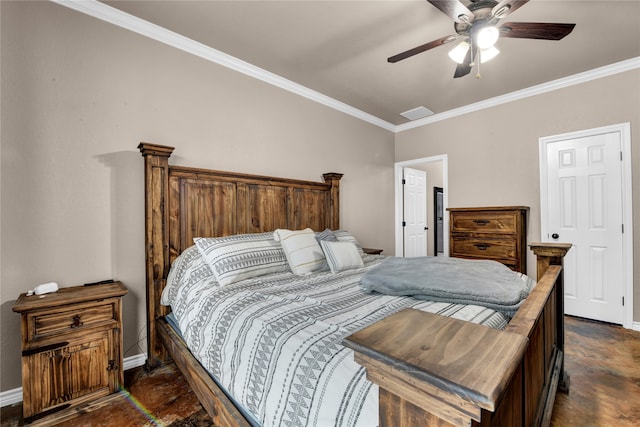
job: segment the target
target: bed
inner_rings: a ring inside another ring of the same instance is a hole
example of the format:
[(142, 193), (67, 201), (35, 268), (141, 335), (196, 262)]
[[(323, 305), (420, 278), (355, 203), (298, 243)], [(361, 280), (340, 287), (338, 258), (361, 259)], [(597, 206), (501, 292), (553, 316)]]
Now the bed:
[[(548, 425), (557, 387), (568, 388), (568, 377), (564, 371), (563, 356), (564, 335), (562, 297), (562, 259), (569, 246), (560, 244), (537, 244), (531, 246), (538, 257), (538, 284), (502, 331), (464, 321), (427, 313), (418, 302), (406, 303), (394, 314), (385, 313), (379, 322), (367, 321), (343, 339), (343, 345), (353, 351), (355, 361), (364, 367), (368, 380), (379, 389), (377, 422), (381, 425), (507, 425)], [(168, 164), (174, 148), (141, 142), (139, 148), (145, 160), (145, 215), (148, 367), (153, 368), (172, 358), (187, 379), (216, 426), (250, 426), (256, 421), (226, 393), (188, 349), (182, 336), (169, 324), (170, 310), (161, 300), (173, 262), (188, 249), (193, 250), (193, 239), (199, 237), (216, 237), (263, 233), (278, 229), (297, 230), (339, 230), (339, 190), (341, 174), (333, 173), (323, 174), (323, 183), (216, 171)], [(450, 363), (441, 358), (436, 364), (424, 357), (429, 349), (442, 347), (442, 355), (451, 350), (451, 342), (456, 342), (456, 355)], [(402, 324), (402, 353), (392, 340), (384, 338), (397, 329)], [(452, 334), (449, 338), (441, 334), (430, 336), (434, 328)], [(365, 264), (378, 262), (378, 257), (364, 255)], [(498, 345), (500, 351), (487, 351)], [(486, 370), (487, 362), (493, 370)]]

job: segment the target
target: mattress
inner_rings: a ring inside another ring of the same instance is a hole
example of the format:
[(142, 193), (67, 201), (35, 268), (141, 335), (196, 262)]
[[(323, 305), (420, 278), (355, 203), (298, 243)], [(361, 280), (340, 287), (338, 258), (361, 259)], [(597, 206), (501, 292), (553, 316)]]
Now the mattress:
[(212, 376), (250, 416), (258, 426), (376, 426), (378, 422), (378, 387), (367, 380), (364, 368), (354, 362), (352, 350), (341, 345), (343, 338), (402, 309), (413, 308), (501, 329), (509, 322), (504, 315), (485, 307), (418, 300), (405, 296), (391, 296), (366, 292), (360, 285), (360, 278), (366, 271), (379, 264), (384, 257), (373, 255), (363, 255), (363, 267), (338, 272), (322, 271), (303, 276), (287, 272), (278, 272), (221, 286), (196, 249), (192, 247), (186, 250), (173, 264), (162, 298), (162, 304), (170, 305), (180, 332), (194, 356)]

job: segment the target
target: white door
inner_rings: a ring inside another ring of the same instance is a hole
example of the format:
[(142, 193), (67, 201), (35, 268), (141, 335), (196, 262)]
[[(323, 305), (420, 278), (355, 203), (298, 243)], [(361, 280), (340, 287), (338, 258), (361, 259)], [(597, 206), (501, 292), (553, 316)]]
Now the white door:
[(403, 170), (403, 188), (404, 210), (404, 256), (408, 257), (427, 256), (427, 243), (426, 190), (426, 172), (406, 167)]
[(572, 315), (619, 324), (623, 323), (623, 299), (624, 291), (623, 268), (623, 226), (621, 141), (619, 131), (589, 135), (546, 143), (547, 179), (547, 212), (541, 212), (547, 215), (547, 227), (543, 240), (569, 243), (573, 245), (565, 260), (565, 313)]

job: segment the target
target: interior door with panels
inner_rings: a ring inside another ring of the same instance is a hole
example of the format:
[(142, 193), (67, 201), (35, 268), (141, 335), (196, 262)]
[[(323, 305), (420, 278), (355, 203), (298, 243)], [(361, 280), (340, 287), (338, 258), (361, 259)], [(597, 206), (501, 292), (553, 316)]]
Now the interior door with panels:
[(549, 143), (546, 147), (547, 176), (546, 174), (548, 228), (545, 237), (547, 241), (558, 241), (571, 243), (572, 247), (565, 259), (565, 313), (587, 318), (621, 324), (623, 320), (623, 232), (621, 177), (621, 146), (618, 132), (614, 132), (574, 137)]
[(405, 167), (403, 170), (403, 178), (404, 218), (403, 222), (404, 234), (404, 257), (410, 257), (427, 256), (427, 224), (426, 201), (426, 184), (427, 176), (425, 171)]

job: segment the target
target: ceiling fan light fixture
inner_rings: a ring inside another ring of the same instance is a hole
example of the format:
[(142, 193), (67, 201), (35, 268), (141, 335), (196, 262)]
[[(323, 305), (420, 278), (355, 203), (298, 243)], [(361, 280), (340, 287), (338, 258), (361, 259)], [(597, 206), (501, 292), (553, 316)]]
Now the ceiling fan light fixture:
[(492, 26), (486, 26), (481, 29), (477, 32), (476, 39), (477, 44), (480, 49), (487, 49), (493, 47), (497, 41), (499, 37), (499, 31), (496, 27)]
[(462, 41), (448, 53), (449, 57), (455, 62), (459, 64), (463, 63), (466, 55), (470, 47), (469, 43), (466, 41)]
[(500, 52), (495, 46), (485, 49), (481, 49), (480, 52), (480, 59), (481, 63), (484, 63), (489, 61), (497, 56)]

